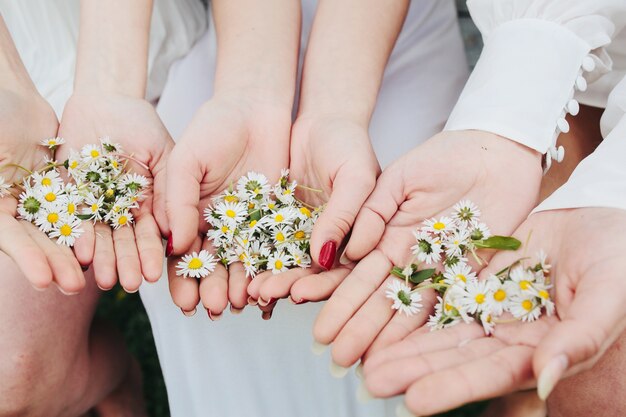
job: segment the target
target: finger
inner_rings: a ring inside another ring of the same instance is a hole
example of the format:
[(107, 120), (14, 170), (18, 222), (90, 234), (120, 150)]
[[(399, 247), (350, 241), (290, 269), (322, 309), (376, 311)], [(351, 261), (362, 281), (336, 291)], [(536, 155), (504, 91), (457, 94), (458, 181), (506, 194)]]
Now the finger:
[(94, 230), (96, 242), (95, 243), (95, 252), (93, 262), (93, 269), (96, 282), (99, 288), (103, 290), (109, 290), (115, 286), (118, 278), (116, 264), (116, 258), (113, 241), (112, 230), (108, 225), (98, 222), (95, 226)]
[(150, 282), (156, 282), (161, 276), (163, 268), (163, 263), (164, 251), (160, 231), (153, 216), (149, 214), (139, 216), (136, 222), (134, 230), (137, 247), (141, 264), (141, 271), (145, 279)]
[(71, 249), (67, 246), (58, 244), (29, 222), (21, 221), (21, 225), (46, 256), (54, 277), (54, 281), (57, 283), (61, 291), (66, 294), (75, 294), (81, 291), (85, 286), (85, 279), (82, 270)]
[(533, 347), (515, 345), (501, 349), (486, 357), (469, 362), (428, 375), (414, 382), (407, 390), (405, 400), (407, 407), (413, 412), (419, 415), (431, 415), (452, 409), (467, 403), (486, 399), (506, 394), (530, 383), (533, 379), (531, 362)]
[(259, 294), (261, 300), (268, 301), (272, 301), (287, 297), (290, 293), (290, 289), (295, 282), (314, 273), (315, 270), (309, 269), (296, 268), (279, 274), (274, 274), (268, 277), (263, 283), (259, 289)]
[(169, 236), (171, 231), (169, 225), (166, 212), (166, 182), (167, 162), (173, 148), (173, 141), (168, 134), (167, 144), (164, 152), (159, 158), (152, 171), (154, 180), (153, 187), (153, 214), (162, 236)]
[(47, 288), (53, 279), (53, 273), (51, 268), (45, 255), (29, 234), (24, 232), (19, 222), (6, 213), (0, 212), (0, 250), (9, 256), (35, 288), (42, 289)]
[[(199, 290), (201, 301), (211, 320), (219, 320), (224, 310), (228, 304), (228, 272), (222, 263), (218, 263), (214, 271), (207, 276), (200, 279)], [(202, 249), (211, 251), (212, 247), (211, 243), (205, 239)]]
[(75, 256), (81, 266), (90, 266), (93, 261), (95, 250), (95, 241), (94, 226), (92, 222), (84, 221), (81, 225), (83, 232), (76, 241), (73, 248)]
[(469, 324), (462, 323), (452, 327), (432, 332), (427, 327), (423, 327), (413, 332), (403, 340), (373, 354), (364, 361), (363, 371), (366, 376), (373, 372), (379, 367), (391, 361), (407, 357), (426, 354), (433, 351), (451, 349), (455, 348), (477, 338), (484, 337), (484, 332), (481, 326), (475, 323)]
[(173, 150), (169, 158), (167, 168), (167, 182), (165, 198), (165, 205), (169, 226), (171, 230), (171, 242), (173, 253), (179, 255), (187, 251), (194, 241), (198, 233), (199, 215), (198, 208), (202, 175), (201, 170), (195, 157), (195, 152), (187, 147), (185, 143), (181, 141)]
[[(199, 288), (199, 281), (194, 278), (189, 278), (176, 274), (176, 267), (181, 258), (177, 257), (172, 257), (168, 259), (168, 280), (170, 293), (173, 301), (183, 312), (187, 316), (195, 314), (196, 308), (200, 301)], [(201, 248), (202, 239), (197, 235), (196, 238), (189, 251), (197, 251)]]
[(141, 267), (133, 227), (125, 226), (113, 231), (114, 252), (116, 256), (117, 270), (121, 286), (129, 293), (133, 293), (137, 291), (142, 282)]
[[(567, 370), (572, 373), (589, 368), (622, 333), (626, 326), (626, 312), (624, 308), (626, 301), (626, 283), (621, 276), (616, 280), (614, 275), (625, 269), (626, 265), (616, 265), (612, 263), (607, 263), (595, 266), (589, 273), (594, 276), (583, 276), (576, 287), (572, 303), (568, 306), (558, 305), (561, 320), (555, 324), (538, 345), (533, 360), (533, 369), (539, 380), (538, 393), (542, 399), (546, 399), (554, 386)], [(556, 283), (566, 277), (556, 275)], [(611, 288), (611, 296), (606, 295), (606, 288)], [(557, 291), (565, 291), (564, 287), (557, 287)], [(622, 287), (616, 289), (616, 283)], [(598, 306), (599, 300), (602, 305)]]
[(360, 260), (373, 250), (379, 242), (384, 232), (386, 225), (397, 211), (404, 198), (401, 188), (402, 184), (398, 180), (399, 176), (396, 174), (397, 168), (393, 164), (381, 174), (374, 189), (361, 208), (355, 221), (350, 239), (345, 249), (343, 258), (340, 263), (344, 264), (353, 261)]
[(247, 289), (248, 294), (253, 300), (257, 301), (260, 296), (260, 289), (265, 281), (273, 275), (272, 271), (265, 271), (255, 276), (251, 281)]
[(360, 262), (336, 290), (320, 312), (315, 322), (313, 331), (315, 340), (322, 344), (330, 344), (336, 337), (347, 322), (379, 287), (388, 275), (391, 268), (391, 263), (381, 251), (374, 251)]
[(306, 276), (295, 282), (291, 288), (290, 293), (291, 299), (297, 304), (309, 301), (320, 301), (328, 299), (354, 268), (353, 264), (345, 266), (322, 272), (318, 274)]
[(228, 298), (231, 304), (231, 307), (237, 310), (243, 309), (247, 304), (248, 293), (247, 289), (250, 284), (251, 280), (246, 274), (244, 267), (239, 261), (230, 265), (228, 269)]
[(502, 341), (494, 338), (480, 338), (463, 346), (450, 349), (442, 349), (422, 355), (406, 356), (386, 363), (367, 375), (365, 380), (368, 391), (377, 398), (385, 398), (405, 393), (409, 386), (414, 382), (424, 377), (437, 372), (485, 357), (505, 347)]
[(340, 169), (333, 182), (331, 196), (324, 210), (317, 220), (313, 229), (310, 242), (312, 259), (319, 265), (327, 270), (332, 268), (336, 255), (336, 249), (344, 239), (350, 230), (359, 211), (376, 184), (376, 173), (364, 170), (360, 167), (354, 167), (347, 165)]

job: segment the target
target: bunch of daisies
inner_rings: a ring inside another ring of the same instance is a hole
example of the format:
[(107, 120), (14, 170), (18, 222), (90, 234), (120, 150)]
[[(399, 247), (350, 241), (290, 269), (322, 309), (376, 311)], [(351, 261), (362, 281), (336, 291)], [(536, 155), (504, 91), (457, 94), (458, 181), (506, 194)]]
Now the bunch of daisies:
[[(17, 197), (19, 201), (17, 210), (19, 217), (36, 225), (51, 238), (56, 238), (59, 244), (72, 246), (83, 231), (81, 225), (82, 220), (103, 221), (116, 229), (133, 223), (132, 209), (138, 207), (149, 185), (147, 178), (126, 171), (126, 161), (132, 157), (123, 155), (119, 145), (111, 143), (108, 138), (102, 139), (100, 145), (88, 145), (82, 148), (80, 152), (71, 151), (68, 159), (61, 163), (55, 160), (56, 149), (66, 142), (61, 138), (51, 138), (42, 141), (41, 145), (47, 147), (53, 155), (45, 159), (45, 166), (41, 169), (33, 172), (21, 167), (29, 173), (19, 184), (10, 185), (0, 178), (0, 197), (11, 194), (11, 188), (21, 189), (21, 193)], [(66, 170), (71, 181), (65, 182), (61, 176), (62, 167)]]
[[(386, 294), (393, 302), (392, 308), (409, 316), (418, 313), (422, 308), (420, 291), (433, 288), (438, 294), (438, 302), (428, 324), (433, 330), (449, 327), (462, 322), (479, 321), (487, 334), (491, 334), (497, 321), (503, 314), (508, 313), (518, 320), (531, 321), (538, 319), (544, 308), (548, 316), (554, 312), (554, 303), (550, 300), (549, 266), (543, 253), (538, 254), (539, 261), (529, 267), (521, 260), (482, 281), (478, 280), (477, 275), (468, 263), (468, 256), (472, 256), (479, 265), (483, 262), (476, 253), (476, 249), (517, 250), (521, 244), (516, 238), (501, 236), (492, 236), (487, 226), (479, 220), (480, 210), (470, 201), (462, 201), (455, 205), (452, 216), (428, 220), (414, 233), (417, 243), (412, 247), (413, 261), (406, 268), (394, 267), (391, 274), (402, 279), (389, 282)], [(424, 263), (435, 267), (422, 269), (418, 267)]]
[(261, 272), (269, 270), (276, 274), (294, 267), (308, 268), (311, 264), (310, 249), (310, 239), (313, 226), (320, 212), (320, 208), (314, 208), (297, 199), (295, 193), (298, 184), (294, 181), (289, 182), (289, 171), (284, 169), (278, 182), (272, 185), (264, 175), (254, 172), (250, 172), (239, 179), (236, 185), (230, 187), (214, 199), (212, 204), (205, 209), (204, 216), (211, 228), (206, 235), (215, 249), (215, 256), (204, 250), (185, 255), (179, 263), (177, 274), (187, 277), (201, 278), (210, 274), (218, 261), (225, 265), (241, 261), (248, 277), (252, 277)]

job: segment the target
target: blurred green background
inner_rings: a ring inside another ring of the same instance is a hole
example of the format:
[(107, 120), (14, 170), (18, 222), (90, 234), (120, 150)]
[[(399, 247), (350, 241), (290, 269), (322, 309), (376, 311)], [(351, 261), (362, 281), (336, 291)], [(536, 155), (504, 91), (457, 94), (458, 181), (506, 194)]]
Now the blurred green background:
[[(119, 288), (108, 292), (102, 297), (98, 310), (98, 316), (115, 324), (124, 335), (129, 349), (140, 362), (144, 378), (144, 395), (150, 417), (170, 417), (166, 391), (153, 339), (149, 321), (138, 294), (129, 295)], [(482, 48), (482, 41), (480, 35), (470, 18), (464, 0), (456, 0), (459, 11), (459, 20), (465, 43), (469, 66), (473, 68)], [(472, 404), (442, 415), (448, 417), (477, 417), (486, 404)]]

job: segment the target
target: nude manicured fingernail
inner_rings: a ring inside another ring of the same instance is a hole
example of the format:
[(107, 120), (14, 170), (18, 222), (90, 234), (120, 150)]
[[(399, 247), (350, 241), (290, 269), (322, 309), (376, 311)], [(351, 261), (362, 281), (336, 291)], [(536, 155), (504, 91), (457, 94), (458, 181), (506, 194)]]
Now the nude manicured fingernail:
[(80, 292), (69, 292), (65, 290), (59, 286), (57, 285), (58, 290), (64, 295), (69, 296), (77, 295)]
[(313, 354), (319, 356), (323, 354), (326, 350), (328, 347), (328, 345), (320, 343), (316, 341), (314, 341), (311, 347), (311, 350)]
[(235, 307), (231, 305), (230, 308), (231, 313), (235, 315), (238, 315), (242, 313), (244, 309), (245, 308), (235, 308)]
[(396, 408), (396, 417), (417, 417), (417, 416), (407, 409), (404, 403), (400, 403)]
[(213, 314), (210, 309), (207, 309), (207, 313), (210, 320), (214, 321), (218, 321), (221, 319), (222, 315), (222, 313), (218, 314)]
[(194, 310), (186, 311), (181, 308), (182, 313), (187, 317), (191, 317), (195, 315), (197, 310), (196, 308), (192, 309)]
[(249, 305), (256, 306), (258, 303), (258, 301), (251, 296), (249, 296), (247, 301)]
[(320, 266), (326, 270), (330, 270), (334, 263), (336, 255), (337, 246), (336, 242), (332, 241), (328, 241), (324, 243), (321, 249), (319, 257), (319, 262)]
[(171, 234), (170, 234), (167, 241), (166, 250), (166, 256), (169, 257), (172, 255), (173, 249), (173, 239)]
[(548, 398), (550, 394), (563, 375), (567, 368), (569, 362), (567, 356), (562, 354), (549, 361), (539, 375), (537, 386), (537, 392), (540, 399), (544, 401)]
[(355, 371), (355, 375), (362, 381), (364, 380), (363, 365), (364, 364), (360, 363), (356, 366)]
[(273, 298), (269, 298), (267, 301), (260, 297), (258, 300), (258, 304), (263, 307), (267, 306), (275, 302), (277, 300)]
[(368, 392), (367, 388), (363, 382), (361, 382), (357, 388), (356, 397), (359, 402), (364, 404), (375, 398)]
[(331, 361), (330, 366), (330, 371), (331, 375), (335, 378), (344, 378), (347, 374), (350, 368), (340, 366), (333, 361)]
[(351, 263), (351, 260), (347, 257), (346, 253), (347, 247), (342, 253), (342, 254), (340, 257), (339, 263), (342, 265), (347, 265)]

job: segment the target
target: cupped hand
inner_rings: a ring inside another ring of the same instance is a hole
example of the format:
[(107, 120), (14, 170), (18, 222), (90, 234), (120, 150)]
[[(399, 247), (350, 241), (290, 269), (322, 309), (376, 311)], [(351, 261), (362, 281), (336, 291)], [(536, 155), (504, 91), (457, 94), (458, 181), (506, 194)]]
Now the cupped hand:
[(291, 295), (292, 302), (318, 301), (328, 298), (339, 281), (347, 275), (348, 267), (332, 268), (336, 263), (337, 251), (348, 234), (363, 204), (374, 188), (380, 169), (371, 144), (366, 124), (344, 116), (317, 116), (303, 115), (298, 118), (292, 130), (291, 143), (291, 176), (300, 186), (298, 193), (301, 199), (312, 207), (325, 206), (314, 226), (310, 239), (310, 252), (315, 265), (309, 270), (294, 270), (278, 275), (267, 274), (255, 278), (249, 288), (250, 297), (261, 300), (272, 301)]
[[(76, 259), (70, 248), (64, 245), (58, 245), (32, 224), (24, 220), (17, 220), (17, 197), (20, 191), (14, 187), (12, 194), (0, 199), (0, 251), (5, 253), (12, 259), (35, 288), (44, 289), (54, 281), (64, 293), (75, 293), (81, 290), (85, 284), (84, 276)], [(42, 97), (34, 92), (24, 92), (0, 90), (0, 175), (8, 183), (17, 183), (28, 174), (24, 169), (32, 170), (44, 166), (44, 157), (49, 154), (39, 143), (44, 139), (57, 136), (58, 122), (54, 111)]]
[[(166, 201), (166, 207), (171, 233), (168, 244), (170, 254), (180, 255), (201, 249), (214, 250), (211, 243), (204, 235), (208, 227), (202, 217), (203, 210), (212, 203), (212, 198), (218, 195), (250, 171), (262, 173), (272, 182), (278, 181), (282, 169), (289, 165), (289, 137), (291, 125), (291, 109), (266, 98), (257, 99), (245, 94), (215, 96), (200, 108), (176, 145), (169, 159), (167, 169), (168, 175)], [(177, 275), (174, 270), (179, 258), (173, 257), (169, 259), (168, 274), (173, 301), (188, 315), (195, 311), (200, 300), (212, 319), (218, 319), (230, 301), (232, 309), (239, 310), (245, 307), (248, 298), (247, 289), (250, 280), (239, 262), (233, 263), (227, 268), (219, 263), (214, 272), (199, 281)]]
[[(339, 285), (320, 313), (314, 325), (314, 337), (317, 342), (325, 345), (333, 343), (332, 356), (335, 363), (343, 367), (351, 366), (368, 351), (372, 352), (402, 338), (424, 323), (435, 300), (434, 293), (424, 292), (422, 313), (409, 317), (395, 313), (385, 295), (388, 282), (394, 278), (389, 275), (393, 266), (403, 267), (411, 261), (411, 246), (415, 244), (413, 233), (425, 219), (451, 215), (453, 207), (460, 200), (469, 200), (475, 203), (482, 211), (481, 220), (487, 224), (493, 234), (508, 235), (518, 226), (536, 204), (541, 180), (540, 156), (530, 149), (496, 135), (475, 131), (442, 132), (396, 161), (382, 173), (374, 190), (359, 213), (345, 252), (348, 259), (362, 259)], [(489, 259), (491, 252), (480, 253), (485, 260)]]
[(67, 158), (70, 148), (79, 151), (84, 145), (100, 143), (100, 139), (108, 137), (110, 141), (121, 145), (123, 154), (131, 156), (128, 170), (147, 177), (152, 184), (139, 208), (133, 211), (135, 222), (134, 227), (122, 227), (114, 231), (107, 224), (83, 222), (84, 233), (75, 244), (75, 254), (80, 263), (85, 266), (92, 264), (98, 286), (102, 289), (111, 289), (118, 280), (127, 292), (136, 292), (142, 281), (142, 277), (151, 282), (158, 280), (161, 276), (163, 261), (162, 233), (168, 230), (164, 199), (165, 187), (165, 165), (174, 142), (160, 120), (153, 106), (144, 99), (115, 94), (89, 92), (91, 93), (75, 93), (66, 104), (58, 133), (68, 142), (59, 148), (58, 160)]
[(514, 234), (523, 241), (532, 233), (529, 244), (519, 252), (499, 252), (481, 275), (481, 279), (525, 256), (532, 256), (539, 250), (544, 250), (552, 267), (553, 296), (557, 314), (550, 317), (544, 315), (537, 321), (530, 323), (520, 322), (497, 324), (492, 338), (485, 336), (479, 324), (463, 324), (427, 334), (421, 328), (405, 339), (370, 356), (365, 363), (366, 386), (373, 395), (385, 397), (406, 392), (407, 407), (419, 415), (430, 415), (467, 403), (497, 396), (538, 385), (538, 396), (545, 399), (560, 379), (590, 368), (626, 328), (626, 283), (622, 272), (626, 266), (626, 260), (620, 250), (626, 238), (626, 212), (618, 209), (585, 208), (542, 212), (531, 215)]

